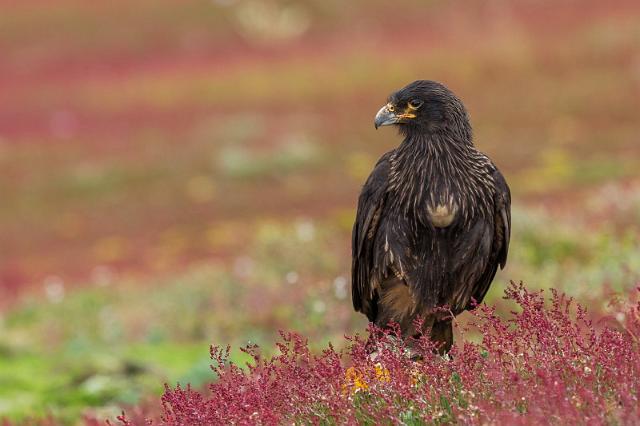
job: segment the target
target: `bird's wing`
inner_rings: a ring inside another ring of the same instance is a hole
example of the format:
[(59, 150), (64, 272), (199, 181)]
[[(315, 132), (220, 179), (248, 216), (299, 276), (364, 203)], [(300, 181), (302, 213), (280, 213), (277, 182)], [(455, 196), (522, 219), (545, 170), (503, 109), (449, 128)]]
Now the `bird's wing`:
[(354, 309), (364, 313), (371, 321), (375, 321), (377, 305), (375, 290), (373, 286), (374, 274), (380, 269), (376, 267), (375, 237), (383, 215), (388, 184), (389, 170), (389, 157), (391, 153), (387, 153), (379, 160), (364, 186), (359, 197), (356, 217), (352, 233), (352, 297)]
[[(493, 237), (488, 261), (484, 270), (474, 287), (472, 297), (478, 304), (482, 301), (487, 292), (499, 266), (502, 270), (506, 264), (509, 246), (511, 230), (511, 199), (510, 190), (504, 178), (498, 169), (492, 165), (493, 173), (492, 172), (495, 187), (494, 200), (494, 208)], [(472, 306), (468, 305), (467, 309)]]
[(501, 269), (505, 267), (507, 259), (511, 232), (511, 199), (510, 190), (504, 178), (497, 168), (494, 171), (494, 180), (496, 187), (495, 203), (496, 225), (496, 236), (500, 243), (499, 246), (498, 259)]

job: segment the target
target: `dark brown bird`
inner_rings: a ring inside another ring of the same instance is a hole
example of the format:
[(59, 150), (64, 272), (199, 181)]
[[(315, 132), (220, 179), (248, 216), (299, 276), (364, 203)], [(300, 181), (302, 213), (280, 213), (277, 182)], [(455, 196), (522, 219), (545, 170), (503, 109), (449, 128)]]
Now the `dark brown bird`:
[[(358, 201), (357, 213), (352, 235), (352, 297), (355, 310), (364, 313), (370, 321), (383, 329), (392, 321), (400, 325), (403, 337), (414, 336), (431, 328), (431, 339), (439, 345), (441, 353), (449, 350), (453, 342), (452, 317), (483, 301), (499, 265), (502, 269), (506, 262), (510, 236), (510, 191), (503, 176), (489, 158), (474, 147), (470, 122), (463, 103), (445, 86), (434, 81), (418, 80), (392, 94), (375, 117), (375, 128), (394, 124), (404, 138), (400, 145), (382, 156), (364, 185)], [(415, 330), (414, 320), (418, 316), (424, 319), (424, 330)]]

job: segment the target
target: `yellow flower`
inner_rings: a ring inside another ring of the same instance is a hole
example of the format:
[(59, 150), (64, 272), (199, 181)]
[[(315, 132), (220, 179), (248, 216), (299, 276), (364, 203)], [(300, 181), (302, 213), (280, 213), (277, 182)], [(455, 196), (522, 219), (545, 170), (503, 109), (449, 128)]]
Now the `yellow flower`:
[(411, 373), (411, 378), (410, 378), (412, 386), (417, 386), (422, 382), (424, 381), (425, 377), (425, 375), (418, 370), (412, 370)]
[(380, 382), (389, 382), (390, 380), (390, 374), (388, 370), (389, 369), (384, 368), (380, 363), (376, 363), (374, 367), (375, 367), (375, 371), (377, 380)]
[(348, 393), (353, 394), (358, 392), (362, 390), (367, 390), (369, 387), (363, 377), (363, 374), (354, 367), (352, 366), (347, 369), (345, 373), (345, 382), (343, 385), (343, 395)]
[[(369, 389), (369, 385), (365, 379), (364, 374), (355, 367), (352, 366), (347, 369), (345, 373), (345, 382), (342, 387), (343, 395), (350, 394), (354, 394), (361, 391), (365, 391)], [(375, 377), (378, 382), (390, 382), (390, 374), (388, 370), (379, 363), (374, 365)]]

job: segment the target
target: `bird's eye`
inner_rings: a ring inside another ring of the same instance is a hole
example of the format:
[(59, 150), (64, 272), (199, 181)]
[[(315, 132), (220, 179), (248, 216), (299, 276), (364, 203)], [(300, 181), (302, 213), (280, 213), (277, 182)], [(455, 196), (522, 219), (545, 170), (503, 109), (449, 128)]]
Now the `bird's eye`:
[(387, 106), (388, 111), (390, 112), (394, 112), (395, 108), (395, 106), (394, 105), (389, 103)]
[(422, 100), (418, 99), (414, 99), (410, 101), (409, 100), (408, 106), (412, 109), (416, 110), (420, 108), (422, 106), (423, 102)]

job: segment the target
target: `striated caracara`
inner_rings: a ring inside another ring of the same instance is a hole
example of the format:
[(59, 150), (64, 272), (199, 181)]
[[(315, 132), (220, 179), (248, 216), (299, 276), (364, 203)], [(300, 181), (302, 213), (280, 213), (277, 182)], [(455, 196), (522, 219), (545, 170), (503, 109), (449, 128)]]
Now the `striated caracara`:
[[(367, 316), (370, 321), (383, 328), (393, 321), (399, 324), (403, 337), (413, 336), (430, 329), (432, 341), (439, 345), (441, 353), (449, 350), (453, 341), (451, 312), (454, 316), (473, 307), (473, 299), (479, 304), (486, 294), (499, 266), (505, 267), (510, 237), (510, 192), (503, 176), (489, 158), (474, 147), (470, 122), (463, 103), (446, 87), (434, 81), (418, 80), (392, 94), (375, 117), (375, 128), (394, 124), (404, 138), (400, 145), (382, 156), (364, 185), (358, 201), (357, 213), (352, 235), (352, 296), (354, 308)], [(424, 320), (424, 330), (414, 330), (414, 319), (419, 316)]]

